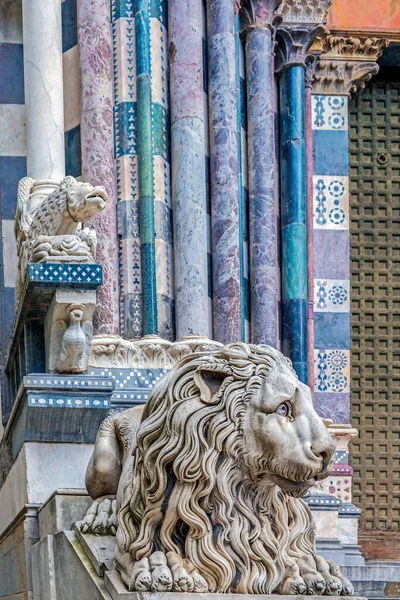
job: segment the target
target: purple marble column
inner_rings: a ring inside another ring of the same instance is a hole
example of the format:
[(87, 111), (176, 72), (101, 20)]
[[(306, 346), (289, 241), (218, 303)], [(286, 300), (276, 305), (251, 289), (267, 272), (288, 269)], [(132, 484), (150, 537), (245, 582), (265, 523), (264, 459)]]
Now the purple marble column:
[(205, 170), (205, 140), (203, 74), (202, 56), (203, 48), (202, 23), (202, 0), (170, 0), (168, 8), (169, 27), (170, 81), (171, 126), (171, 156), (172, 190), (174, 237), (174, 265), (176, 334), (178, 338), (193, 334), (211, 337), (209, 322), (206, 189)]
[(210, 128), (210, 162), (212, 225), (213, 297), (213, 315), (214, 339), (223, 343), (241, 341), (241, 305), (239, 233), (238, 174), (236, 80), (235, 21), (234, 3), (230, 0), (207, 0), (208, 55)]
[(114, 154), (113, 106), (112, 37), (110, 19), (110, 0), (77, 0), (78, 39), (81, 80), (81, 139), (82, 161), (82, 179), (96, 185), (104, 185), (108, 194), (108, 201), (106, 209), (91, 221), (98, 234), (97, 261), (102, 265), (104, 282), (97, 295), (97, 305), (94, 320), (95, 333), (110, 334), (118, 333), (119, 327), (118, 253), (116, 218), (116, 180)]
[(268, 344), (277, 348), (279, 343), (278, 326), (278, 301), (279, 279), (276, 194), (275, 122), (274, 107), (274, 74), (272, 50), (272, 26), (273, 12), (277, 4), (277, 0), (246, 0), (242, 6), (242, 26), (245, 31), (248, 131), (249, 207), (250, 271), (251, 293), (251, 342), (259, 344)]

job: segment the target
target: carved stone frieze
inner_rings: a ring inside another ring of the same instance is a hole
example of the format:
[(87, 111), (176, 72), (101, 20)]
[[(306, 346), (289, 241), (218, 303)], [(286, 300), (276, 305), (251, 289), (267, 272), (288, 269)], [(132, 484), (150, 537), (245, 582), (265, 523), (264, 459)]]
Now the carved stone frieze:
[(162, 339), (156, 335), (148, 335), (138, 340), (125, 340), (118, 336), (112, 335), (98, 335), (93, 338), (91, 347), (90, 360), (90, 366), (106, 368), (170, 368), (184, 357), (196, 352), (212, 351), (222, 347), (220, 343), (212, 341), (205, 337), (197, 336), (188, 336), (174, 342), (170, 342)]
[(333, 0), (283, 0), (276, 11), (282, 16), (284, 23), (309, 23), (318, 24), (323, 22), (331, 5)]
[[(103, 187), (94, 187), (88, 183), (78, 182), (75, 178), (68, 176), (54, 189), (54, 181), (49, 188), (55, 190), (47, 196), (35, 193), (35, 182), (30, 178), (25, 178), (20, 181), (18, 189), (17, 208), (15, 223), (15, 234), (19, 259), (19, 265), (16, 286), (16, 301), (18, 301), (28, 262), (65, 262), (94, 263), (97, 239), (95, 231), (88, 228), (81, 228), (83, 223), (105, 208), (107, 200), (107, 195)], [(39, 182), (41, 191), (43, 193), (43, 184)]]
[(332, 94), (345, 95), (362, 91), (369, 80), (380, 70), (376, 62), (390, 41), (383, 38), (368, 38), (348, 37), (329, 35), (323, 40), (318, 40), (318, 50), (322, 52), (316, 66), (313, 91), (317, 94)]

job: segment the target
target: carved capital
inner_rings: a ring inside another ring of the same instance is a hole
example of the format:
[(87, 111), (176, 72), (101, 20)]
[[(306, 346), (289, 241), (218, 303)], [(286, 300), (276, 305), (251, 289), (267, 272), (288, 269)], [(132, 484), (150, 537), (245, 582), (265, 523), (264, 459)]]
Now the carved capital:
[(317, 25), (309, 24), (289, 24), (282, 23), (278, 28), (276, 34), (276, 46), (275, 53), (276, 57), (275, 64), (276, 71), (279, 72), (289, 66), (299, 65), (305, 67), (310, 55), (309, 50), (317, 36), (320, 35), (326, 31), (325, 27), (321, 24)]
[(240, 3), (240, 28), (243, 35), (254, 28), (266, 28), (273, 29), (276, 22), (281, 22), (281, 17), (274, 14), (276, 9), (280, 3), (280, 0), (242, 0)]
[(321, 55), (316, 65), (313, 92), (319, 94), (346, 95), (364, 90), (367, 81), (380, 70), (376, 62), (381, 55), (384, 49), (389, 44), (389, 40), (380, 38), (368, 38), (348, 37), (329, 35), (320, 44)]
[(276, 37), (277, 44), (276, 55), (276, 68), (278, 72), (287, 66), (296, 65), (300, 65), (305, 67), (309, 56), (309, 51), (316, 38), (327, 31), (324, 25), (327, 12), (332, 3), (332, 0), (283, 0), (274, 13), (282, 19), (282, 23), (277, 30)]

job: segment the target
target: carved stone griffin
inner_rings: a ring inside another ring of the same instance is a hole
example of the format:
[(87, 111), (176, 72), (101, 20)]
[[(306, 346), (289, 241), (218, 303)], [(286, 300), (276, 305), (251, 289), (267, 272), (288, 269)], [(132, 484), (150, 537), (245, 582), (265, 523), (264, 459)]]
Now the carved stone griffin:
[(158, 384), (144, 409), (137, 407), (107, 418), (99, 431), (86, 478), (88, 490), (95, 501), (80, 526), (82, 532), (116, 533), (116, 567), (129, 590), (143, 591), (216, 592), (250, 594), (303, 594), (352, 595), (352, 586), (334, 563), (315, 554), (315, 526), (311, 512), (301, 497), (318, 481), (327, 477), (332, 469), (334, 444), (324, 424), (314, 410), (309, 388), (299, 381), (288, 360), (272, 347), (237, 343), (208, 352), (189, 355), (178, 362)]
[(30, 195), (35, 183), (32, 179), (28, 177), (21, 180), (18, 187), (17, 204), (17, 209), (15, 221), (15, 234), (19, 259), (19, 266), (16, 287), (16, 297), (19, 297), (22, 284), (26, 274), (26, 265), (30, 262), (70, 262), (91, 263), (95, 262), (96, 241), (96, 234), (94, 230), (89, 228), (82, 228), (82, 224), (104, 209), (107, 201), (107, 195), (105, 189), (100, 186), (94, 187), (88, 183), (79, 182), (74, 178), (70, 176), (64, 178), (59, 188), (45, 198), (37, 205), (31, 206)]

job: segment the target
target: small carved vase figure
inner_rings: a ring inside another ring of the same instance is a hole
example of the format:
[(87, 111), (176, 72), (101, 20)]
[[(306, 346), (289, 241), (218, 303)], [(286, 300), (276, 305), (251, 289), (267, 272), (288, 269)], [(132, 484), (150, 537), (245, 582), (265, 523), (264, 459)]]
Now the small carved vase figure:
[(93, 330), (91, 321), (86, 321), (82, 322), (84, 311), (82, 306), (71, 305), (68, 310), (69, 323), (62, 337), (60, 354), (56, 366), (56, 372), (61, 373), (80, 373), (87, 370), (88, 360)]
[(270, 346), (236, 343), (210, 351), (194, 353), (181, 359), (157, 385), (146, 405), (108, 416), (100, 428), (85, 479), (88, 491), (95, 501), (78, 527), (85, 533), (116, 534), (116, 568), (127, 588), (132, 591), (264, 594), (353, 595), (353, 587), (334, 563), (317, 555), (315, 543), (315, 523), (311, 512), (302, 498), (315, 483), (329, 476), (333, 467), (334, 443), (325, 425), (314, 409), (309, 388), (298, 380), (290, 361)]

